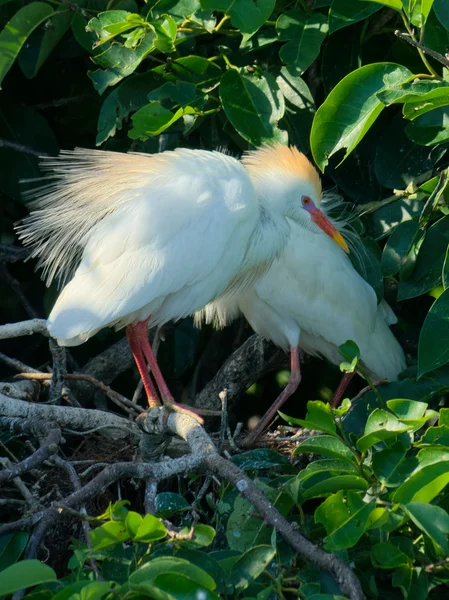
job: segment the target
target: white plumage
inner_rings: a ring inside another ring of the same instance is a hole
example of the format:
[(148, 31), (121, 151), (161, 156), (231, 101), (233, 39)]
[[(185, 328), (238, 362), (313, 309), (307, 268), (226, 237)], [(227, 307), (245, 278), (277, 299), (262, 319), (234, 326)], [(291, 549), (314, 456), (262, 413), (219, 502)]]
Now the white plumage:
[(339, 231), (319, 208), (321, 201), (321, 182), (315, 169), (300, 151), (277, 144), (248, 153), (241, 162), (222, 153), (181, 149), (156, 155), (127, 154), (79, 149), (46, 161), (49, 183), (35, 193), (34, 211), (18, 228), (20, 238), (32, 248), (32, 255), (37, 257), (49, 284), (56, 275), (66, 284), (49, 317), (48, 330), (64, 346), (79, 345), (105, 326), (125, 327), (151, 406), (158, 405), (157, 394), (145, 364), (146, 358), (164, 401), (174, 402), (146, 339), (148, 322), (158, 326), (202, 310), (200, 318), (225, 323), (241, 310), (255, 330), (280, 346), (291, 349), (293, 373), (280, 404), (300, 381), (298, 345), (307, 351), (340, 363), (337, 347), (350, 338), (359, 345), (364, 364), (375, 377), (394, 379), (405, 364), (402, 350), (387, 326), (395, 317), (385, 302), (378, 307), (374, 291), (356, 272), (344, 252), (349, 250)]
[(324, 233), (315, 234), (291, 222), (292, 234), (283, 253), (251, 288), (232, 298), (221, 298), (204, 309), (203, 315), (197, 318), (225, 325), (242, 312), (255, 331), (267, 339), (286, 350), (298, 346), (308, 354), (325, 357), (334, 364), (340, 364), (343, 359), (337, 348), (348, 340), (353, 340), (359, 347), (363, 364), (372, 378), (394, 380), (405, 367), (405, 359), (402, 349), (388, 326), (397, 322), (394, 313), (384, 299), (378, 306), (375, 291), (357, 272), (346, 254)]
[(125, 327), (151, 406), (159, 404), (143, 358), (146, 358), (164, 400), (173, 401), (148, 343), (147, 324), (159, 325), (194, 313), (222, 295), (231, 298), (250, 288), (284, 249), (294, 223), (307, 229), (313, 237), (323, 229), (345, 248), (345, 242), (320, 211), (310, 212), (302, 201), (320, 193), (319, 177), (307, 159), (298, 150), (277, 144), (248, 153), (241, 162), (222, 153), (181, 149), (156, 155), (128, 154), (87, 150), (67, 152), (45, 162), (49, 183), (35, 193), (34, 211), (18, 228), (20, 238), (32, 248), (32, 256), (37, 257), (49, 284), (56, 275), (64, 283), (68, 280), (48, 319), (48, 331), (62, 345), (71, 346), (81, 344), (105, 326)]

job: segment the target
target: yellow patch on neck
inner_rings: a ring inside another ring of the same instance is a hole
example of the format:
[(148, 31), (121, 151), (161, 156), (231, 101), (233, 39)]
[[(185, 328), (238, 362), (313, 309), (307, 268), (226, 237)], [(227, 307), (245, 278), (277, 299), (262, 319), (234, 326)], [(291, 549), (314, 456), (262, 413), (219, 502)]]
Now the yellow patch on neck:
[(250, 174), (259, 177), (264, 174), (270, 172), (279, 172), (279, 175), (290, 175), (310, 182), (314, 187), (318, 197), (321, 197), (321, 181), (318, 172), (306, 156), (293, 146), (286, 146), (279, 143), (263, 145), (256, 150), (246, 153), (242, 159), (243, 164)]

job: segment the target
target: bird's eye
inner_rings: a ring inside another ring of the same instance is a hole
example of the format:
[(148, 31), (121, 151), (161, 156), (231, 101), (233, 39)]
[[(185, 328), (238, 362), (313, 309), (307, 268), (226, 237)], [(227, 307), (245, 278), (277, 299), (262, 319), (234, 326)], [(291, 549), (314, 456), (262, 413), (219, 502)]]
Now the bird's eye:
[(308, 205), (312, 202), (310, 197), (306, 196), (303, 196), (302, 198), (302, 202), (303, 206), (307, 206)]

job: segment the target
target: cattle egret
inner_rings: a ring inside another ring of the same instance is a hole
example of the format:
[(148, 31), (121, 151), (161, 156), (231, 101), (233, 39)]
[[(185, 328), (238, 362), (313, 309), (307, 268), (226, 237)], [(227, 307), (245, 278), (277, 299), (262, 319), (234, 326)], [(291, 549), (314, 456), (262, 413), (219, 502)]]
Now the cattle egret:
[[(214, 322), (221, 327), (232, 321), (241, 311), (256, 332), (285, 350), (290, 350), (291, 364), (291, 375), (287, 386), (244, 441), (245, 445), (252, 443), (265, 428), (282, 405), (297, 389), (301, 379), (299, 348), (309, 354), (324, 357), (337, 366), (343, 361), (337, 347), (351, 339), (358, 345), (365, 374), (376, 380), (382, 379), (395, 380), (406, 365), (403, 351), (388, 326), (396, 322), (396, 316), (384, 300), (378, 306), (375, 291), (356, 271), (347, 255), (324, 233), (325, 227), (315, 228), (309, 223), (291, 222), (291, 234), (283, 252), (272, 264), (269, 270), (250, 287), (233, 295), (225, 295), (207, 307), (196, 316), (197, 321)], [(321, 188), (313, 196), (304, 188), (301, 194), (303, 208), (313, 216), (319, 214), (318, 221), (326, 218), (324, 204), (322, 213), (318, 208), (321, 204)], [(335, 401), (344, 390), (344, 385), (337, 390)]]
[(320, 184), (318, 174), (299, 150), (278, 144), (248, 153), (241, 162), (220, 152), (180, 149), (155, 155), (130, 154), (78, 149), (45, 160), (49, 183), (35, 193), (34, 210), (18, 228), (20, 238), (30, 247), (49, 284), (57, 274), (64, 286), (48, 319), (48, 331), (63, 347), (80, 345), (105, 326), (124, 327), (151, 407), (160, 405), (156, 390), (148, 371), (147, 361), (163, 402), (177, 408), (152, 352), (148, 339), (148, 325), (157, 326), (192, 314), (223, 294), (232, 295), (251, 285), (284, 249), (294, 223), (314, 239), (321, 230), (347, 251), (343, 237), (321, 211), (304, 201), (305, 196), (318, 201)]

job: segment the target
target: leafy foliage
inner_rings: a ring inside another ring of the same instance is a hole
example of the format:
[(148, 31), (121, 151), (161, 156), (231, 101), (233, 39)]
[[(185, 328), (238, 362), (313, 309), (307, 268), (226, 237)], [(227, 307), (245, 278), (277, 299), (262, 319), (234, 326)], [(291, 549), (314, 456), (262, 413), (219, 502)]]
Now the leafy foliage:
[[(301, 0), (296, 3), (271, 0), (112, 0), (31, 0), (1, 1), (0, 62), (0, 193), (2, 197), (1, 240), (7, 247), (15, 243), (12, 223), (25, 214), (22, 180), (39, 177), (38, 155), (56, 155), (59, 147), (98, 146), (110, 150), (152, 152), (183, 146), (226, 149), (236, 155), (271, 139), (293, 144), (313, 157), (327, 188), (338, 186), (354, 215), (353, 226), (363, 237), (365, 252), (355, 262), (381, 299), (385, 296), (400, 316), (396, 334), (404, 345), (411, 365), (401, 380), (373, 389), (351, 407), (348, 401), (335, 411), (326, 402), (326, 386), (314, 387), (305, 418), (286, 417), (288, 422), (321, 433), (301, 441), (295, 456), (313, 455), (319, 459), (298, 466), (272, 451), (258, 450), (234, 457), (233, 461), (251, 474), (283, 515), (298, 523), (307, 536), (354, 563), (368, 597), (438, 598), (439, 586), (447, 585), (449, 449), (449, 419), (446, 408), (435, 413), (448, 391), (449, 239), (449, 73), (446, 53), (449, 46), (449, 15), (446, 0)], [(38, 563), (17, 563), (27, 541), (27, 534), (10, 535), (0, 541), (0, 597), (27, 586), (39, 585), (38, 598), (141, 596), (159, 599), (233, 597), (266, 599), (271, 594), (296, 589), (303, 598), (339, 597), (340, 591), (310, 565), (296, 566), (288, 547), (252, 513), (250, 504), (224, 485), (202, 503), (201, 524), (195, 524), (195, 536), (190, 539), (191, 507), (182, 495), (167, 490), (156, 498), (156, 516), (142, 515), (119, 504), (102, 515), (91, 535), (92, 548), (75, 541), (68, 575), (57, 580), (54, 572)], [(166, 363), (181, 386), (197, 365), (202, 339), (187, 322), (176, 327)], [(44, 291), (31, 271), (21, 265), (16, 274), (42, 315), (50, 308), (56, 290)], [(10, 281), (2, 289), (6, 320), (20, 320), (25, 315)], [(342, 371), (352, 373), (363, 360), (352, 342), (342, 346)], [(184, 537), (171, 537), (163, 519), (172, 519)], [(103, 580), (96, 580), (89, 559), (98, 562)], [(96, 342), (101, 346), (115, 334), (107, 332)], [(28, 350), (39, 356), (38, 345)]]

